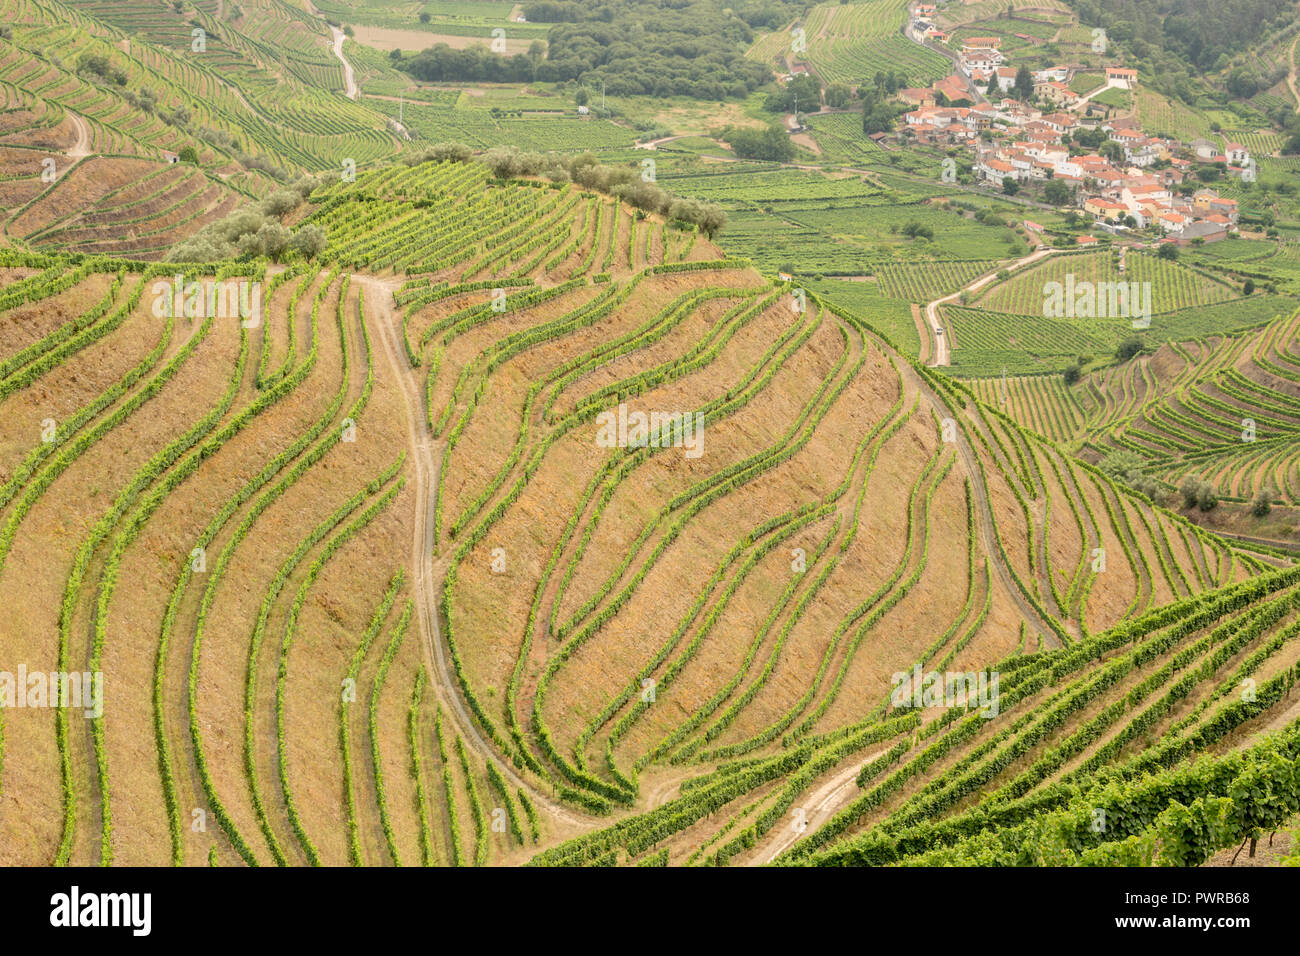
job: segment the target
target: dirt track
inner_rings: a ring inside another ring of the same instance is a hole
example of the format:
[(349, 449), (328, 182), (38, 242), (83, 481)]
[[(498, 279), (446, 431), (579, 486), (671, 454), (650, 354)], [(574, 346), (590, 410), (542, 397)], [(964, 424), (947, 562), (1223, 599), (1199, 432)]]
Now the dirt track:
[(78, 160), (91, 155), (92, 132), (89, 124), (81, 115), (67, 110), (67, 116), (77, 129), (77, 138), (72, 147), (67, 151), (67, 155), (72, 158)]
[(995, 279), (997, 272), (1004, 268), (1013, 270), (1048, 256), (1059, 250), (1048, 247), (1044, 247), (1006, 266), (977, 278), (958, 291), (931, 301), (926, 305), (924, 314), (931, 331), (935, 344), (935, 354), (933, 362), (928, 363), (931, 367), (951, 365), (951, 359), (947, 333), (939, 331), (941, 327), (938, 314), (938, 306), (959, 299), (963, 292), (976, 292)]
[(345, 38), (345, 34), (340, 28), (331, 26), (331, 30), (333, 34), (333, 41), (332, 50), (334, 54), (343, 64), (345, 83), (345, 94), (349, 99), (357, 100), (359, 93), (359, 88), (356, 82), (353, 68), (349, 61), (345, 58), (342, 51)]
[(415, 472), (415, 499), (425, 504), (418, 514), (411, 549), (412, 582), (419, 626), (433, 690), (456, 726), (456, 730), (484, 760), (494, 763), (511, 785), (526, 790), (531, 800), (556, 820), (574, 826), (583, 826), (585, 820), (522, 778), (511, 763), (502, 760), (497, 748), (487, 739), (463, 699), (441, 638), (438, 616), (442, 570), (434, 558), (434, 491), (437, 487), (445, 446), (433, 440), (421, 425), (421, 406), (417, 376), (397, 340), (400, 324), (392, 309), (392, 294), (401, 281), (354, 274), (353, 279), (366, 291), (366, 309), (390, 370), (398, 384), (407, 413), (408, 447)]

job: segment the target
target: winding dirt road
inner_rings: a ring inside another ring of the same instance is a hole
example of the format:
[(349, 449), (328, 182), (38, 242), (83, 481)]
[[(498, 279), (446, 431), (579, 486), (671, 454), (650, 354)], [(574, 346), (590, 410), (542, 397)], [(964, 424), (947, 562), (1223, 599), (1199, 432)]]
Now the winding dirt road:
[(1288, 52), (1288, 68), (1287, 83), (1291, 93), (1297, 104), (1297, 108), (1300, 109), (1300, 90), (1297, 89), (1297, 74), (1295, 60), (1295, 54), (1297, 43), (1300, 43), (1300, 36), (1291, 45)]
[[(355, 100), (359, 97), (359, 88), (356, 82), (354, 70), (351, 64), (344, 56), (342, 51), (346, 36), (341, 27), (334, 26), (327, 21), (326, 24), (329, 28), (333, 37), (331, 49), (333, 53), (341, 62), (343, 66), (345, 83), (345, 95), (349, 98)], [(311, 14), (325, 21), (324, 14), (309, 0), (305, 7)]]
[(88, 122), (80, 115), (69, 110), (66, 114), (77, 130), (77, 138), (72, 147), (67, 151), (67, 155), (77, 161), (91, 155), (92, 131)]
[(502, 760), (494, 744), (483, 735), (482, 729), (464, 703), (439, 629), (438, 612), (442, 571), (434, 557), (434, 519), (435, 495), (446, 445), (434, 441), (422, 426), (421, 405), (417, 376), (397, 338), (400, 326), (392, 307), (394, 291), (401, 285), (401, 280), (353, 274), (352, 279), (365, 290), (367, 312), (407, 411), (408, 448), (415, 473), (414, 489), (416, 500), (424, 504), (418, 513), (411, 548), (412, 582), (420, 631), (431, 678), (430, 684), (458, 732), (483, 759), (494, 764), (512, 786), (526, 790), (531, 800), (556, 820), (575, 827), (587, 827), (586, 821), (520, 776), (512, 763)]
[[(1043, 635), (1044, 642), (1050, 647), (1060, 647), (1060, 640), (1044, 618), (1019, 589), (999, 547), (991, 510), (989, 494), (973, 448), (964, 430), (958, 427), (955, 433), (955, 446), (971, 485), (972, 499), (975, 503), (977, 523), (986, 558), (1000, 580), (1007, 595), (1020, 611), (1027, 624)], [(905, 380), (918, 390), (940, 419), (957, 418), (958, 414), (915, 370), (910, 361), (904, 357), (887, 341), (873, 334), (871, 338), (875, 346), (891, 357)], [(1021, 264), (1034, 258), (1049, 255), (1058, 250), (1046, 249), (1017, 261)], [(987, 276), (969, 286), (977, 288), (988, 280)], [(932, 304), (948, 300), (951, 295)]]
[(801, 830), (796, 828), (793, 818), (769, 831), (768, 836), (777, 835), (764, 848), (751, 856), (746, 865), (757, 866), (771, 863), (806, 833), (813, 832), (861, 792), (856, 783), (856, 779), (861, 770), (873, 761), (888, 752), (886, 748), (845, 767), (803, 801), (804, 819), (806, 825)]
[(359, 88), (355, 80), (354, 68), (342, 53), (345, 37), (343, 29), (331, 25), (333, 40), (332, 50), (334, 54), (343, 64), (345, 83), (345, 96), (356, 101), (359, 95)]
[(924, 315), (935, 342), (935, 351), (934, 360), (928, 364), (932, 367), (951, 365), (951, 358), (947, 335), (942, 330), (938, 312), (938, 306), (959, 299), (963, 292), (976, 292), (995, 279), (998, 271), (1003, 268), (1014, 270), (1060, 251), (1050, 247), (1043, 247), (1034, 252), (992, 272), (983, 275), (956, 292), (931, 301), (925, 307)]

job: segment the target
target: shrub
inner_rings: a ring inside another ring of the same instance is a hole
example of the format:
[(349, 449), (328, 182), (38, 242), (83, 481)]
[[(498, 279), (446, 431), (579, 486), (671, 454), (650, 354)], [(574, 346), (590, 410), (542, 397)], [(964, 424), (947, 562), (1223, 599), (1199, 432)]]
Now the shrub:
[(230, 247), (218, 237), (209, 233), (201, 233), (180, 242), (171, 248), (164, 257), (164, 261), (179, 262), (215, 262), (229, 257)]
[(1136, 336), (1129, 336), (1122, 341), (1116, 349), (1116, 358), (1122, 362), (1127, 361), (1139, 354), (1143, 351), (1143, 343), (1140, 337)]
[(326, 246), (326, 233), (318, 226), (308, 224), (296, 231), (290, 243), (290, 250), (301, 255), (305, 258), (312, 259), (321, 254)]
[(1211, 486), (1208, 482), (1202, 482), (1198, 493), (1197, 504), (1201, 511), (1208, 512), (1217, 506), (1217, 495)]
[(241, 256), (264, 256), (278, 262), (288, 248), (291, 237), (290, 231), (278, 222), (266, 221), (255, 233), (243, 235), (238, 244)]
[(1262, 487), (1253, 499), (1251, 506), (1251, 513), (1256, 517), (1265, 517), (1271, 512), (1271, 499), (1273, 495), (1272, 489), (1267, 487)]
[(293, 189), (278, 189), (266, 196), (261, 203), (261, 209), (265, 214), (280, 217), (291, 211), (299, 205), (302, 199), (301, 193)]
[(1206, 513), (1216, 507), (1218, 502), (1217, 495), (1210, 483), (1193, 476), (1187, 476), (1180, 485), (1180, 492), (1184, 507), (1189, 508), (1196, 506)]
[(1129, 474), (1134, 472), (1141, 473), (1144, 466), (1142, 458), (1134, 452), (1120, 449), (1110, 452), (1099, 463), (1100, 470), (1113, 480), (1124, 480)]

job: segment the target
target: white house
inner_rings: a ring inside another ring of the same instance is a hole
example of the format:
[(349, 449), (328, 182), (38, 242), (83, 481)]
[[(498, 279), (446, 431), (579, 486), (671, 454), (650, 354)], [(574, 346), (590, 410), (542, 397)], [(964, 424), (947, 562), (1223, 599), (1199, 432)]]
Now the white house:
[(984, 178), (1001, 185), (1007, 178), (1016, 179), (1013, 167), (1008, 162), (994, 158), (980, 161), (977, 168)]
[(1035, 84), (1045, 83), (1054, 81), (1059, 82), (1064, 82), (1068, 80), (1070, 73), (1069, 68), (1065, 66), (1057, 66), (1032, 72), (1033, 77)]
[(1131, 89), (1137, 87), (1138, 77), (1136, 69), (1113, 66), (1106, 68), (1107, 81), (1116, 86), (1127, 89)]
[(1166, 188), (1158, 184), (1151, 185), (1125, 185), (1121, 194), (1121, 201), (1131, 209), (1146, 203), (1167, 204), (1170, 199), (1170, 193)]
[(991, 72), (1004, 60), (1000, 52), (990, 49), (978, 49), (962, 55), (961, 62), (962, 72), (969, 76), (976, 70), (980, 71)]

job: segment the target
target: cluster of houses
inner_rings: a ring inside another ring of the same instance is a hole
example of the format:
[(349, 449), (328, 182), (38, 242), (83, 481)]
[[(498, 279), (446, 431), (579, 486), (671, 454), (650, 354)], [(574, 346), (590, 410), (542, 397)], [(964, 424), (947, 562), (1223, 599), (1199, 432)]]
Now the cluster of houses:
[[(1043, 110), (1005, 95), (1014, 86), (1017, 71), (1006, 64), (999, 37), (970, 37), (963, 42), (954, 73), (925, 88), (900, 89), (899, 96), (912, 108), (902, 116), (902, 128), (918, 144), (966, 146), (973, 151), (975, 175), (993, 185), (1053, 180), (1066, 183), (1080, 208), (1102, 229), (1113, 233), (1133, 228), (1159, 230), (1168, 241), (1184, 246), (1196, 240), (1214, 242), (1237, 230), (1237, 203), (1205, 188), (1185, 197), (1179, 187), (1199, 163), (1222, 163), (1230, 175), (1240, 176), (1252, 168), (1248, 149), (1236, 142), (1215, 143), (1200, 139), (1187, 143), (1144, 133), (1133, 118), (1102, 120), (1081, 109), (1088, 101), (1067, 86), (1072, 70), (1063, 65), (1031, 71), (1036, 99)], [(933, 26), (934, 5), (922, 3), (913, 9), (912, 30), (917, 39), (947, 41)], [(1113, 147), (1096, 151), (1073, 150), (1065, 143), (1079, 129), (1100, 130)], [(1132, 89), (1137, 85), (1137, 70), (1113, 65), (1105, 69), (1106, 87)]]
[[(1002, 48), (1002, 38), (998, 36), (966, 37), (962, 40), (959, 53), (953, 55), (958, 75), (967, 79), (973, 89), (980, 94), (994, 95), (1008, 92), (1015, 84), (1017, 71)], [(1064, 65), (1031, 71), (1035, 95), (1060, 107), (1073, 109), (1087, 104), (1088, 97), (1077, 93), (1067, 85), (1073, 71)], [(913, 39), (920, 43), (949, 45), (950, 35), (935, 25), (936, 8), (934, 4), (922, 3), (913, 7), (908, 29)], [(1139, 81), (1136, 69), (1116, 65), (1105, 67), (1105, 88), (1134, 89)], [(1034, 37), (1024, 34), (1015, 34), (1022, 40), (1033, 42)]]
[(1222, 152), (1211, 142), (1198, 139), (1187, 145), (1172, 139), (1144, 135), (1132, 119), (1113, 120), (1098, 127), (1118, 149), (1107, 150), (1107, 157), (1094, 152), (1072, 153), (1062, 139), (1078, 125), (1077, 117), (1059, 113), (1031, 118), (1020, 126), (1007, 125), (1004, 137), (995, 143), (976, 140), (974, 168), (979, 179), (1001, 186), (1009, 180), (1019, 182), (1058, 180), (1069, 186), (1078, 205), (1105, 231), (1116, 232), (1129, 228), (1156, 228), (1169, 240), (1183, 246), (1197, 240), (1213, 243), (1237, 229), (1238, 203), (1203, 187), (1186, 197), (1179, 188), (1199, 163), (1224, 163), (1230, 175), (1241, 175), (1252, 166), (1249, 151), (1239, 143), (1224, 142)]

